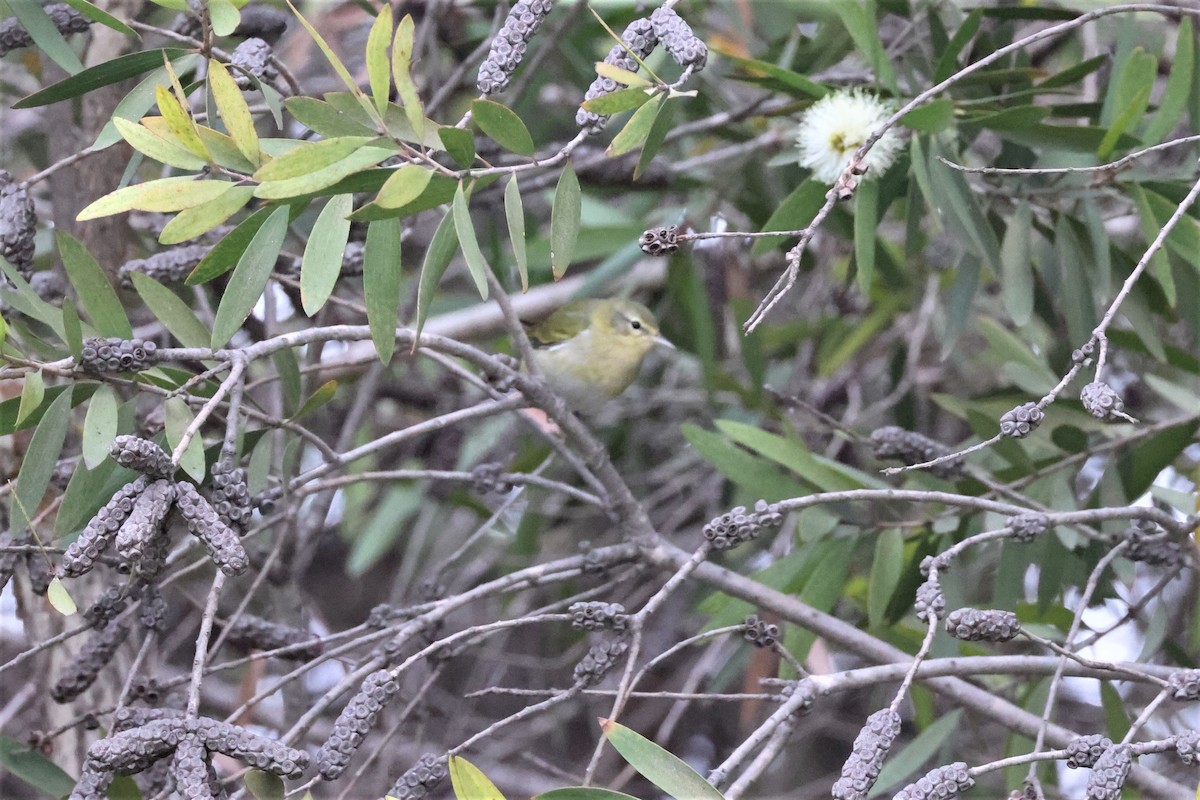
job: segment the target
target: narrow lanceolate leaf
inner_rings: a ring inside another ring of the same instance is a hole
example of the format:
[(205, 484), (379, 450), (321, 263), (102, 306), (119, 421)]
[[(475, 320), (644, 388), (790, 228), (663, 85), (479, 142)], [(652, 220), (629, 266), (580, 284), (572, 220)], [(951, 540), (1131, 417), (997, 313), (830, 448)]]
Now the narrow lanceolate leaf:
[[(121, 118), (136, 123), (155, 103), (155, 87), (168, 81), (165, 66), (161, 66), (144, 78), (117, 104), (112, 113), (112, 119)], [(122, 138), (111, 119), (97, 135), (89, 150), (97, 152), (114, 144)], [(192, 71), (203, 59), (197, 54), (190, 54), (174, 61), (174, 65), (182, 72)]]
[(666, 136), (671, 129), (677, 104), (664, 102), (654, 120), (644, 142), (641, 153), (634, 171), (634, 181), (638, 180), (645, 172), (665, 141)]
[(326, 138), (316, 142), (302, 143), (285, 154), (273, 159), (258, 169), (253, 175), (253, 179), (261, 183), (284, 180), (304, 176), (342, 160), (371, 141), (374, 137), (364, 136), (346, 136), (340, 137)]
[(205, 325), (201, 323), (189, 306), (172, 291), (148, 276), (140, 272), (133, 272), (132, 276), (134, 288), (150, 310), (169, 332), (184, 347), (207, 347), (211, 339), (211, 333)]
[(10, 519), (11, 531), (15, 534), (30, 526), (31, 520), (35, 517), (56, 465), (69, 427), (72, 391), (61, 391), (41, 418), (26, 450), (17, 479)]
[(233, 186), (229, 190), (207, 202), (181, 211), (163, 227), (159, 237), (159, 243), (166, 245), (176, 244), (193, 239), (217, 227), (246, 205), (253, 196), (254, 186)]
[(167, 48), (147, 51), (121, 56), (85, 70), (18, 101), (12, 108), (30, 108), (46, 105), (86, 94), (95, 89), (125, 80), (161, 66), (165, 57), (172, 60), (180, 58), (187, 54), (186, 50), (178, 48)]
[(38, 370), (27, 374), (23, 383), (16, 418), (16, 424), (19, 425), (31, 415), (34, 411), (40, 407), (45, 395), (45, 387), (42, 372)]
[(176, 140), (189, 151), (207, 162), (209, 158), (209, 154), (200, 139), (193, 120), (190, 115), (173, 93), (162, 86), (157, 86), (155, 92), (156, 100), (160, 113)]
[(1032, 244), (1032, 211), (1027, 201), (1022, 200), (1009, 220), (1002, 242), (1000, 255), (1002, 296), (1006, 311), (1015, 325), (1022, 326), (1028, 323), (1032, 315), (1034, 299), (1034, 282), (1031, 256)]
[(348, 239), (350, 221), (346, 218), (353, 206), (353, 196), (348, 193), (331, 198), (322, 210), (314, 224), (303, 254), (300, 278), (301, 296), (304, 312), (311, 317), (323, 306), (334, 288), (341, 269), (343, 255)]
[(693, 800), (723, 800), (722, 795), (698, 773), (677, 757), (634, 731), (618, 723), (601, 719), (600, 723), (607, 739), (629, 764), (644, 777), (672, 797)]
[(460, 167), (469, 168), (474, 163), (476, 152), (474, 141), (474, 135), (469, 130), (447, 126), (443, 126), (438, 129), (438, 135), (446, 151)]
[(69, 5), (88, 19), (106, 26), (126, 36), (139, 38), (137, 33), (127, 25), (106, 12), (98, 8), (87, 0), (63, 0)]
[(473, 119), (482, 132), (502, 147), (515, 153), (528, 156), (533, 155), (535, 150), (532, 138), (525, 124), (512, 110), (497, 102), (488, 100), (476, 100), (471, 104)]
[(396, 170), (387, 180), (380, 189), (375, 201), (380, 207), (390, 209), (403, 207), (414, 200), (422, 194), (432, 178), (433, 174), (429, 169), (415, 165), (405, 165)]
[(102, 335), (125, 338), (132, 337), (132, 330), (123, 306), (103, 270), (82, 243), (64, 231), (58, 231), (57, 238), (60, 254), (69, 278), (95, 327)]
[(1198, 90), (1193, 85), (1195, 54), (1195, 36), (1191, 17), (1184, 17), (1179, 26), (1177, 34), (1175, 53), (1170, 72), (1157, 111), (1148, 123), (1142, 138), (1145, 143), (1150, 144), (1158, 143), (1173, 129), (1186, 109), (1188, 100), (1191, 93)]
[(568, 163), (565, 167), (559, 180), (555, 193), (552, 210), (551, 229), (551, 264), (555, 280), (560, 279), (565, 273), (572, 257), (581, 223), (581, 196), (579, 183), (572, 165)]
[(586, 110), (594, 113), (608, 116), (628, 111), (641, 106), (650, 100), (652, 96), (643, 89), (634, 87), (623, 89), (584, 101), (581, 105)]
[(283, 243), (287, 230), (289, 211), (288, 206), (280, 206), (274, 210), (256, 233), (240, 257), (223, 295), (214, 320), (211, 346), (215, 349), (222, 347), (230, 340), (250, 314), (266, 286)]
[(562, 787), (564, 788), (553, 789), (535, 796), (532, 800), (638, 800), (633, 796), (613, 790), (597, 787)]
[(454, 228), (453, 212), (448, 211), (440, 223), (433, 236), (427, 249), (421, 270), (418, 287), (416, 330), (417, 337), (414, 341), (414, 350), (416, 349), (421, 331), (434, 295), (443, 275), (456, 252), (457, 239)]
[(205, 203), (229, 191), (233, 186), (232, 182), (216, 180), (197, 180), (189, 175), (155, 180), (119, 189), (98, 199), (83, 209), (76, 218), (79, 222), (133, 210), (165, 212), (173, 212)]
[(285, 796), (285, 786), (281, 778), (269, 772), (261, 770), (251, 770), (244, 779), (247, 788), (255, 800), (282, 800)]
[(878, 183), (874, 181), (863, 181), (855, 194), (854, 235), (854, 247), (857, 270), (857, 283), (864, 296), (868, 296), (874, 281), (876, 250), (876, 231), (878, 223), (878, 202), (879, 196)]
[(72, 616), (77, 613), (77, 607), (70, 594), (60, 579), (56, 576), (51, 581), (47, 590), (47, 598), (53, 608), (65, 616)]
[(224, 65), (213, 58), (209, 63), (209, 84), (220, 116), (238, 149), (255, 168), (261, 163), (261, 155), (258, 138), (252, 115), (242, 93)]
[(365, 146), (356, 150), (341, 160), (314, 172), (293, 178), (262, 183), (255, 191), (255, 196), (264, 199), (288, 199), (318, 192), (337, 183), (345, 177), (373, 166), (395, 154), (395, 149), (385, 147)]
[(393, 18), (391, 6), (384, 3), (370, 31), (366, 47), (366, 63), (371, 90), (375, 105), (380, 115), (384, 114), (388, 104), (391, 85), (387, 50), (391, 39)]
[(357, 97), (363, 97), (362, 92), (346, 67), (336, 55), (325, 40), (297, 9), (290, 0), (286, 0), (288, 5), (321, 50), (347, 88)]
[(448, 770), (457, 800), (505, 800), (504, 796), (494, 784), (476, 767), (464, 758), (450, 754), (448, 761)]
[(234, 267), (259, 230), (275, 209), (269, 206), (259, 209), (243, 220), (216, 244), (189, 275), (185, 281), (188, 286), (199, 285), (223, 274)]
[(522, 293), (528, 291), (528, 268), (526, 248), (525, 220), (522, 200), (515, 173), (510, 179), (505, 189), (505, 214), (515, 260), (522, 287)]
[(209, 15), (213, 32), (216, 36), (223, 37), (231, 35), (240, 23), (240, 12), (231, 0), (208, 0)]
[(78, 57), (48, 15), (39, 4), (18, 1), (9, 4), (13, 14), (29, 34), (35, 45), (65, 71), (73, 75), (80, 73), (84, 68)]
[(136, 150), (154, 160), (173, 167), (186, 170), (197, 170), (206, 166), (207, 162), (194, 154), (173, 138), (162, 138), (142, 125), (115, 116), (112, 121), (122, 138)]
[(455, 227), (468, 269), (482, 298), (486, 300), (488, 296), (487, 272), (488, 266), (479, 247), (462, 184), (460, 183), (456, 191), (452, 206)]
[(399, 98), (414, 132), (419, 140), (424, 137), (425, 119), (417, 88), (411, 74), (411, 62), (414, 45), (414, 22), (410, 14), (401, 19), (396, 30), (392, 48), (392, 73)]
[(83, 339), (82, 326), (78, 312), (73, 302), (65, 298), (62, 305), (63, 317), (63, 328), (65, 335), (65, 340), (71, 355), (77, 359), (81, 356)]
[[(195, 418), (186, 401), (179, 397), (171, 397), (164, 403), (165, 415), (165, 430), (167, 441), (172, 451), (179, 446), (187, 429), (193, 422)], [(178, 464), (191, 477), (198, 482), (202, 482), (205, 475), (205, 458), (202, 437), (198, 432), (184, 449)]]
[(596, 62), (595, 69), (598, 75), (615, 81), (627, 87), (645, 88), (652, 85), (648, 79), (636, 73), (605, 62)]
[(112, 387), (108, 385), (102, 385), (90, 399), (84, 422), (81, 449), (84, 462), (89, 469), (94, 469), (108, 457), (109, 447), (117, 435), (118, 425), (118, 400)]
[(368, 321), (375, 347), (382, 362), (388, 364), (395, 348), (395, 334), (400, 293), (401, 265), (401, 225), (398, 219), (387, 219), (369, 223), (364, 253), (364, 269), (363, 282)]
[(640, 107), (633, 115), (622, 129), (614, 138), (607, 151), (610, 157), (622, 155), (633, 150), (644, 143), (665, 100), (665, 95), (658, 95)]

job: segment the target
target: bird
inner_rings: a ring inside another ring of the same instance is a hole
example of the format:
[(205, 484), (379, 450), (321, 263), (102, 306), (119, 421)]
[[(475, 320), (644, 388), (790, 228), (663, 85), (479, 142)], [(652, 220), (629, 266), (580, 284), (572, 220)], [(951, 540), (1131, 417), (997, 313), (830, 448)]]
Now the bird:
[(628, 299), (579, 299), (565, 305), (540, 322), (525, 325), (533, 350), (532, 356), (537, 369), (551, 389), (562, 398), (573, 411), (585, 416), (593, 416), (632, 383), (644, 358), (656, 344), (676, 349), (660, 332), (657, 318), (645, 305)]

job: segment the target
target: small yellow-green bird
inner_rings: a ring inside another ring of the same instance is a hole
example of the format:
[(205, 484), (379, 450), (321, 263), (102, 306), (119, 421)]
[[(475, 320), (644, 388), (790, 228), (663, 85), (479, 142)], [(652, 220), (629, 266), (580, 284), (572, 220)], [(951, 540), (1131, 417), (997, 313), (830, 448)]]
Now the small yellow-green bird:
[(586, 415), (593, 415), (632, 383), (644, 358), (655, 344), (675, 347), (660, 334), (657, 319), (648, 308), (635, 301), (614, 298), (579, 300), (567, 304), (539, 323), (527, 326), (527, 332), (534, 349), (533, 357), (537, 367), (548, 384), (573, 410)]

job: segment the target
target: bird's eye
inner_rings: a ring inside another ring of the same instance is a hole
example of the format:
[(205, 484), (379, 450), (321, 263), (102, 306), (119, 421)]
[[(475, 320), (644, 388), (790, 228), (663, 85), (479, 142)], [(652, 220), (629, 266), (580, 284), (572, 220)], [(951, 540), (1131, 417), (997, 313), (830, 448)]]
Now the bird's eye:
[(634, 330), (641, 330), (642, 326), (641, 322), (637, 320), (631, 320), (631, 325)]

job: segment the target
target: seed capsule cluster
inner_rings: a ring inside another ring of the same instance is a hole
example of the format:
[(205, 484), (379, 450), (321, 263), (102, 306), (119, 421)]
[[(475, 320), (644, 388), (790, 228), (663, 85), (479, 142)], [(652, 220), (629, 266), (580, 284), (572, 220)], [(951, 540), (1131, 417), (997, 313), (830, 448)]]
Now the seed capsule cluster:
[(1183, 669), (1172, 672), (1168, 678), (1168, 686), (1174, 700), (1186, 702), (1194, 702), (1200, 699), (1200, 669)]
[(1170, 538), (1157, 524), (1150, 520), (1133, 520), (1125, 535), (1129, 543), (1124, 552), (1124, 556), (1129, 560), (1145, 563), (1152, 566), (1172, 567), (1184, 564), (1187, 560), (1187, 551), (1180, 542)]
[(642, 251), (651, 256), (668, 256), (678, 251), (678, 225), (668, 226), (648, 229), (641, 234), (639, 241), (639, 245)]
[[(659, 43), (653, 25), (649, 19), (642, 18), (632, 21), (623, 32), (621, 38), (624, 45), (615, 45), (605, 57), (603, 62), (631, 72), (637, 72), (639, 68), (638, 61), (630, 54), (630, 50), (639, 58), (644, 60)], [(608, 117), (580, 108), (576, 116), (576, 122), (582, 128), (592, 133), (600, 131), (607, 122)], [(621, 87), (613, 78), (598, 76), (591, 84), (585, 95), (585, 101), (609, 94)]]
[(91, 337), (84, 340), (78, 365), (85, 371), (95, 374), (142, 371), (155, 362), (155, 353), (157, 346), (154, 342), (137, 339), (107, 338)]
[(1177, 735), (1174, 742), (1175, 749), (1178, 756), (1184, 764), (1191, 765), (1200, 761), (1200, 733), (1194, 730), (1190, 730)]
[(975, 782), (969, 772), (967, 764), (963, 762), (956, 762), (949, 765), (941, 766), (930, 771), (916, 782), (905, 787), (893, 797), (893, 800), (947, 800), (974, 786)]
[(329, 736), (320, 749), (315, 760), (320, 775), (326, 780), (334, 780), (343, 774), (352, 756), (376, 722), (379, 713), (400, 689), (389, 670), (383, 669), (369, 674), (358, 691), (339, 715)]
[(743, 635), (744, 639), (759, 648), (770, 647), (780, 640), (781, 634), (780, 628), (761, 619), (756, 615), (748, 615), (743, 622), (744, 630)]
[(211, 250), (211, 246), (204, 244), (188, 244), (164, 250), (142, 259), (134, 259), (123, 264), (118, 271), (119, 280), (125, 288), (133, 288), (133, 274), (138, 272), (165, 284), (181, 284)]
[(609, 603), (596, 601), (574, 603), (568, 609), (568, 613), (572, 615), (572, 627), (592, 631), (603, 630), (623, 631), (627, 629), (629, 616), (625, 612), (624, 606), (618, 603)]
[(870, 715), (853, 743), (851, 754), (843, 765), (840, 777), (831, 789), (834, 800), (865, 800), (877, 779), (887, 755), (901, 728), (900, 715), (887, 707)]
[(424, 754), (416, 764), (401, 775), (387, 795), (398, 800), (420, 800), (428, 795), (447, 775), (446, 759), (442, 756), (434, 754)]
[(703, 529), (703, 535), (717, 551), (731, 548), (743, 542), (752, 540), (763, 534), (777, 529), (782, 525), (783, 517), (778, 504), (758, 500), (753, 510), (748, 510), (743, 506), (738, 506), (708, 522)]
[(660, 42), (678, 64), (699, 71), (705, 66), (708, 52), (705, 44), (694, 33), (690, 26), (671, 8), (663, 6), (652, 12), (650, 19), (654, 31)]
[(603, 678), (615, 665), (628, 648), (628, 644), (620, 639), (596, 643), (574, 668), (574, 681), (577, 686), (590, 687), (600, 682)]
[[(30, 551), (25, 554), (25, 565), (30, 584), (31, 591), (38, 596), (44, 596), (47, 592), (54, 575), (46, 556), (42, 552)], [(25, 540), (24, 544), (31, 545), (36, 541), (30, 536)]]
[(512, 7), (500, 30), (492, 42), (488, 55), (480, 67), (477, 80), (477, 86), (482, 94), (492, 94), (501, 92), (508, 87), (512, 75), (521, 62), (527, 50), (528, 44), (554, 5), (552, 0), (519, 0)]
[(4, 548), (12, 547), (17, 543), (10, 532), (0, 532), (0, 590), (1, 592), (11, 579), (15, 571), (20, 555), (19, 553), (5, 550)]
[(243, 614), (232, 624), (225, 628), (226, 641), (233, 647), (245, 650), (255, 649), (265, 651), (297, 646), (294, 650), (278, 655), (279, 658), (301, 661), (308, 661), (320, 655), (323, 650), (322, 644), (308, 631), (276, 623), (253, 615)]
[(1111, 386), (1102, 382), (1093, 382), (1084, 386), (1080, 394), (1080, 398), (1085, 410), (1094, 417), (1107, 421), (1118, 419), (1133, 422), (1133, 418), (1125, 413), (1123, 400)]
[(263, 83), (274, 81), (278, 76), (277, 68), (269, 62), (272, 54), (271, 45), (261, 38), (251, 37), (240, 43), (230, 56), (230, 65), (235, 68), (232, 73), (236, 85), (245, 92), (256, 88), (251, 76)]
[(1067, 755), (1066, 765), (1070, 768), (1092, 768), (1103, 753), (1112, 746), (1112, 740), (1100, 734), (1092, 734), (1073, 739), (1066, 747)]
[(1086, 792), (1087, 800), (1120, 800), (1124, 784), (1132, 765), (1132, 754), (1130, 744), (1117, 744), (1106, 749), (1096, 762), (1088, 781)]
[(251, 520), (253, 509), (252, 499), (248, 490), (245, 469), (235, 466), (229, 458), (223, 458), (213, 466), (211, 471), (212, 487), (208, 494), (212, 506), (223, 521), (232, 526), (243, 528)]
[(942, 619), (946, 613), (946, 605), (943, 591), (939, 582), (932, 580), (927, 580), (918, 587), (915, 598), (914, 607), (918, 619), (924, 622), (929, 622), (931, 613), (935, 619)]
[(1046, 532), (1050, 527), (1049, 519), (1046, 515), (1037, 513), (1024, 513), (1008, 518), (1007, 523), (1013, 534), (1013, 538), (1021, 542), (1031, 542)]
[(1022, 629), (1015, 613), (1002, 610), (961, 608), (951, 612), (947, 617), (945, 623), (946, 631), (956, 638), (967, 641), (983, 641), (1000, 642), (1012, 640)]
[(177, 486), (178, 494), (176, 506), (189, 531), (203, 543), (211, 559), (227, 575), (234, 576), (242, 574), (249, 567), (249, 558), (236, 532), (222, 521), (216, 510), (190, 483), (180, 482)]
[(146, 629), (158, 632), (162, 632), (165, 628), (166, 618), (169, 611), (168, 603), (157, 586), (148, 583), (142, 590), (141, 602), (138, 607), (138, 621)]
[[(55, 3), (44, 6), (44, 10), (60, 33), (64, 36), (89, 31), (91, 22), (72, 7), (64, 3)], [(0, 20), (0, 58), (12, 50), (28, 47), (34, 44), (33, 39), (16, 17)]]
[(1002, 435), (1011, 438), (1023, 438), (1035, 430), (1041, 423), (1045, 416), (1043, 410), (1034, 402), (1027, 402), (1004, 413), (1000, 419), (1000, 431)]
[(81, 650), (74, 660), (66, 663), (56, 682), (51, 689), (51, 697), (55, 702), (62, 703), (70, 702), (92, 685), (99, 673), (109, 662), (117, 649), (129, 634), (129, 628), (125, 624), (113, 621), (89, 634)]
[[(921, 434), (905, 430), (897, 426), (886, 426), (871, 432), (870, 441), (874, 456), (878, 459), (896, 459), (906, 464), (924, 463), (949, 454), (951, 450), (943, 444)], [(937, 477), (952, 479), (961, 476), (962, 464), (960, 460), (956, 459), (935, 465), (928, 470)]]
[(120, 435), (115, 438), (110, 448), (110, 454), (117, 463), (124, 467), (137, 471), (154, 478), (172, 478), (176, 470), (170, 456), (163, 449), (153, 442), (133, 435)]
[[(0, 169), (0, 253), (19, 273), (28, 278), (32, 273), (37, 219), (33, 201), (24, 187), (15, 181), (9, 172)], [(3, 23), (0, 23), (0, 57), (5, 53)], [(18, 30), (26, 35), (24, 29), (18, 25)], [(14, 18), (5, 22), (17, 22)]]
[[(240, 22), (231, 35), (237, 37), (255, 37), (263, 39), (273, 44), (281, 37), (286, 30), (290, 16), (276, 7), (260, 3), (246, 6), (240, 9)], [(196, 39), (200, 38), (203, 31), (199, 17), (190, 13), (179, 14), (170, 28), (176, 33)]]
[(172, 483), (162, 478), (150, 483), (134, 502), (132, 511), (117, 533), (115, 543), (117, 552), (126, 563), (135, 564), (139, 562), (153, 540), (158, 534), (175, 498), (176, 490)]

